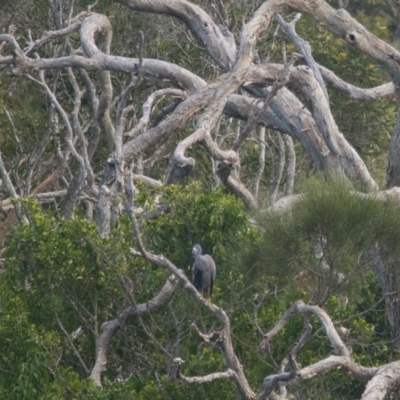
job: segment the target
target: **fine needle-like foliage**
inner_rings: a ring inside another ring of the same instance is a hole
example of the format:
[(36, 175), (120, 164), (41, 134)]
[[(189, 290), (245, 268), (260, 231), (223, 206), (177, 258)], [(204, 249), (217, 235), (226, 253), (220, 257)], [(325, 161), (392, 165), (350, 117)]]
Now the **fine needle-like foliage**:
[(262, 237), (252, 251), (250, 258), (253, 258), (252, 274), (259, 279), (282, 284), (295, 280), (309, 293), (309, 300), (317, 304), (324, 303), (331, 294), (351, 289), (360, 290), (364, 282), (363, 278), (371, 261), (368, 249), (378, 244), (392, 260), (399, 260), (400, 250), (398, 244), (400, 240), (400, 211), (397, 203), (389, 200), (383, 201), (373, 194), (367, 196), (361, 194), (339, 180), (331, 180), (311, 179), (302, 188), (303, 197), (286, 214), (276, 213), (272, 210), (260, 216), (258, 222), (262, 232)]

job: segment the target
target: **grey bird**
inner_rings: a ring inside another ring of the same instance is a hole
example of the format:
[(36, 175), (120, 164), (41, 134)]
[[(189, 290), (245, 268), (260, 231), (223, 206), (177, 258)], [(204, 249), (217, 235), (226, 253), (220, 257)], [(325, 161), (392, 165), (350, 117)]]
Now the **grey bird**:
[(206, 254), (202, 255), (202, 250), (201, 245), (197, 244), (193, 246), (192, 254), (193, 254), (194, 261), (192, 273), (193, 284), (197, 290), (203, 294), (207, 294), (211, 297), (212, 292), (216, 277), (216, 267), (215, 263), (213, 259), (210, 255)]

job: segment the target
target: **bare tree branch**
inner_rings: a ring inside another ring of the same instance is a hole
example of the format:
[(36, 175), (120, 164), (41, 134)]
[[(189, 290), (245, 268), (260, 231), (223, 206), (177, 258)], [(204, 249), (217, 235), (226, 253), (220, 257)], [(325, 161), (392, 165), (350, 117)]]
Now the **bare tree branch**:
[(77, 357), (85, 372), (88, 376), (90, 374), (90, 370), (87, 367), (79, 352), (71, 339), (70, 335), (68, 333), (65, 329), (58, 316), (56, 312), (55, 315), (55, 316), (57, 323), (62, 331), (66, 337), (68, 341), (70, 346)]
[(142, 241), (138, 223), (133, 211), (133, 186), (131, 176), (128, 178), (129, 200), (126, 207), (126, 211), (131, 221), (133, 229), (133, 236), (138, 246), (140, 253), (131, 250), (132, 255), (140, 255), (147, 260), (159, 266), (167, 269), (172, 272), (177, 280), (182, 284), (183, 288), (191, 294), (195, 300), (210, 311), (219, 321), (222, 327), (217, 344), (223, 354), (227, 367), (233, 370), (237, 375), (236, 385), (238, 392), (243, 399), (252, 399), (255, 395), (246, 378), (242, 367), (234, 351), (231, 337), (230, 326), (230, 322), (228, 317), (224, 310), (207, 300), (199, 293), (186, 276), (183, 271), (179, 269), (167, 259), (163, 256), (159, 256), (151, 253), (145, 249)]
[(166, 283), (157, 295), (152, 299), (145, 303), (125, 308), (118, 316), (116, 319), (103, 323), (100, 336), (96, 340), (96, 361), (91, 373), (91, 377), (97, 386), (102, 386), (101, 381), (101, 375), (104, 370), (105, 372), (108, 359), (108, 354), (112, 340), (119, 330), (123, 328), (128, 321), (134, 316), (148, 314), (153, 312), (165, 304), (177, 287), (175, 278), (172, 276), (168, 278)]
[(142, 117), (136, 126), (131, 131), (125, 132), (125, 136), (129, 137), (133, 137), (141, 133), (146, 130), (147, 130), (154, 102), (158, 99), (166, 96), (170, 96), (184, 98), (184, 91), (177, 89), (162, 89), (151, 93), (151, 94), (143, 105), (143, 110)]
[(19, 220), (22, 222), (28, 223), (28, 220), (25, 215), (22, 209), (20, 202), (17, 201), (19, 197), (12, 183), (8, 173), (7, 173), (5, 165), (4, 165), (1, 153), (0, 154), (0, 174), (4, 185), (10, 197), (14, 198), (16, 202), (15, 205), (16, 212)]

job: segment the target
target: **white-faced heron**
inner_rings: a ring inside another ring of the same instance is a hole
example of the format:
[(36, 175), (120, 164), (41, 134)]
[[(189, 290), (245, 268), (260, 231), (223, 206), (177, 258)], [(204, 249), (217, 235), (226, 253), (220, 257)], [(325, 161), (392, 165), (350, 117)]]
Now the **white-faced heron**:
[(211, 256), (206, 254), (202, 256), (202, 249), (200, 245), (196, 244), (193, 248), (192, 252), (194, 259), (193, 269), (192, 274), (193, 284), (197, 290), (203, 294), (207, 294), (211, 296), (216, 277), (216, 266), (214, 261)]

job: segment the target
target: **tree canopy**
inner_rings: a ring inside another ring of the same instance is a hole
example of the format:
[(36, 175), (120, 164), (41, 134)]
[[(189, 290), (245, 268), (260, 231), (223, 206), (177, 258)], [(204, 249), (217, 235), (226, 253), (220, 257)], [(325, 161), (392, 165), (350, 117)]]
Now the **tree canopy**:
[[(216, 399), (397, 399), (400, 392), (400, 277), (399, 270), (400, 212), (400, 97), (399, 6), (395, 0), (235, 0), (120, 0), (114, 1), (18, 0), (3, 2), (0, 8), (0, 223), (1, 260), (0, 289), (0, 397), (11, 399)], [(197, 291), (192, 281), (192, 246), (197, 243), (215, 260), (218, 275), (210, 298)]]

